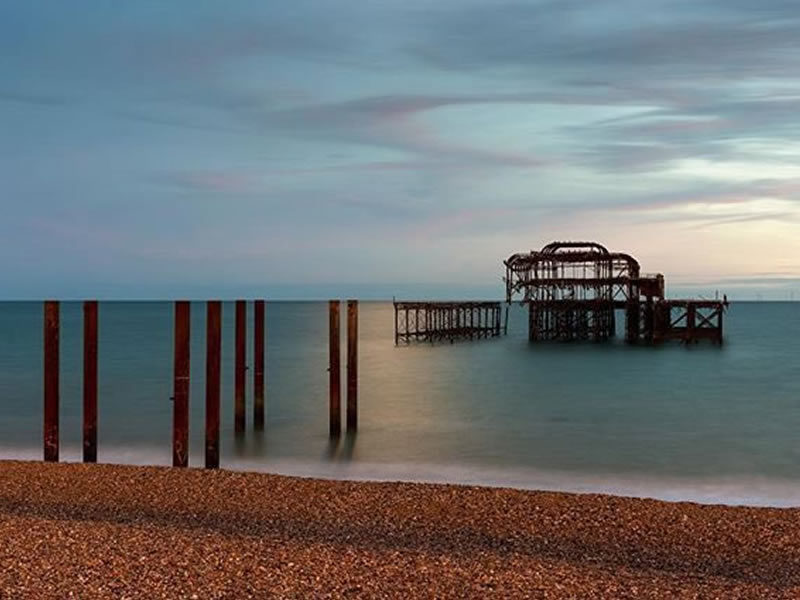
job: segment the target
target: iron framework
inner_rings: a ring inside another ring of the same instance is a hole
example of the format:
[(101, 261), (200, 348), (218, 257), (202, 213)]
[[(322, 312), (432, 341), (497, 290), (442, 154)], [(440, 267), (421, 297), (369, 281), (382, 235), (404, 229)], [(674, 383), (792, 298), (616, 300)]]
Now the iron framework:
[(616, 310), (623, 310), (625, 317), (625, 340), (631, 343), (642, 341), (657, 343), (669, 339), (679, 339), (689, 344), (703, 338), (722, 343), (722, 317), (727, 301), (689, 300), (668, 300), (664, 298), (664, 277), (660, 274), (642, 274), (638, 261), (629, 254), (611, 251), (596, 242), (552, 242), (538, 251), (514, 254), (505, 261), (506, 300), (510, 303), (515, 297), (529, 306), (529, 339), (533, 341), (544, 340), (606, 340), (616, 335)]
[(501, 324), (502, 306), (500, 302), (472, 302), (394, 302), (395, 324), (395, 344), (417, 341), (424, 342), (451, 341), (458, 339), (476, 339), (500, 336), (506, 326)]

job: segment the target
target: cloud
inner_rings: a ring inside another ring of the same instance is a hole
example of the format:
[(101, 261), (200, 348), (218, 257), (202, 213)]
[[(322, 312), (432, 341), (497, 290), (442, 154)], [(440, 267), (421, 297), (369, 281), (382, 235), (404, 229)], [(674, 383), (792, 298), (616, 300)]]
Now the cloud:
[(264, 113), (260, 118), (262, 125), (281, 130), (287, 135), (357, 144), (379, 146), (425, 157), (429, 165), (454, 163), (470, 165), (474, 167), (539, 167), (546, 163), (542, 158), (532, 155), (476, 147), (444, 139), (435, 132), (434, 128), (415, 118), (422, 113), (454, 106), (482, 104), (506, 104), (532, 101), (530, 97), (515, 95), (463, 95), (441, 96), (411, 95), (387, 95)]
[(800, 31), (795, 6), (788, 2), (747, 3), (670, 1), (651, 2), (643, 13), (636, 2), (622, 0), (615, 2), (516, 2), (444, 4), (427, 16), (410, 51), (426, 64), (460, 73), (481, 73), (500, 82), (528, 80), (527, 86), (546, 96), (575, 99), (598, 106), (641, 106), (637, 114), (570, 127), (563, 132), (570, 146), (566, 159), (602, 172), (660, 172), (689, 156), (715, 160), (755, 160), (759, 156), (743, 147), (742, 141), (756, 139), (777, 143), (797, 140), (800, 122), (796, 117), (800, 103), (800, 49), (796, 44)]
[(257, 190), (260, 181), (257, 176), (236, 171), (204, 170), (200, 171), (178, 172), (165, 173), (155, 177), (154, 181), (168, 184), (184, 190), (196, 192), (206, 192), (228, 194), (237, 194), (250, 193)]
[(64, 106), (70, 104), (70, 100), (67, 96), (51, 95), (44, 95), (7, 91), (0, 90), (0, 102), (8, 102), (33, 105), (35, 106), (54, 107)]
[(426, 19), (425, 35), (414, 48), (419, 56), (435, 64), (455, 69), (472, 70), (479, 68), (516, 68), (550, 78), (591, 77), (608, 82), (620, 82), (637, 73), (648, 77), (667, 76), (673, 81), (693, 79), (701, 75), (717, 78), (739, 78), (744, 74), (795, 76), (798, 72), (795, 41), (800, 31), (795, 8), (788, 3), (763, 2), (758, 5), (680, 1), (649, 2), (647, 11), (642, 11), (639, 2), (629, 1), (584, 3), (573, 1), (471, 3), (464, 5), (446, 5)]

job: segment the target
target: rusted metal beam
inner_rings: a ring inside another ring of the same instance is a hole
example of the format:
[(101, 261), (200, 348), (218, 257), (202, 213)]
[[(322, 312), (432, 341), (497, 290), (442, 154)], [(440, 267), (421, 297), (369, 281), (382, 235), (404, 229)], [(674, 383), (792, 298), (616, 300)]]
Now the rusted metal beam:
[(50, 462), (58, 462), (59, 458), (59, 353), (60, 307), (58, 301), (45, 301), (44, 306), (44, 410), (43, 437), (44, 460)]
[(519, 279), (516, 284), (521, 287), (532, 285), (545, 287), (550, 286), (556, 287), (560, 286), (562, 287), (579, 285), (594, 286), (602, 286), (627, 284), (632, 280), (627, 277), (593, 278), (591, 277), (537, 277), (528, 279)]
[(261, 432), (264, 428), (265, 414), (265, 407), (264, 403), (265, 399), (264, 383), (265, 357), (265, 304), (264, 300), (256, 300), (254, 303), (254, 359), (254, 429)]
[(206, 330), (206, 369), (205, 464), (205, 468), (218, 468), (220, 460), (220, 407), (221, 385), (221, 327), (222, 305), (221, 301), (207, 301)]
[(348, 349), (347, 376), (347, 433), (353, 433), (357, 432), (358, 414), (358, 300), (348, 300), (347, 305), (348, 328), (347, 351)]
[(246, 302), (243, 300), (237, 300), (235, 306), (235, 355), (234, 378), (235, 432), (238, 436), (244, 434), (246, 425), (245, 405), (246, 365)]
[(190, 377), (190, 301), (175, 301), (174, 344), (173, 409), (173, 435), (172, 454), (174, 467), (188, 467), (189, 436), (189, 399)]
[(97, 461), (97, 444), (98, 422), (97, 402), (98, 384), (98, 301), (85, 301), (83, 305), (83, 432), (83, 461), (93, 463)]
[(496, 301), (459, 301), (455, 302), (451, 301), (399, 301), (395, 304), (401, 309), (407, 309), (411, 310), (429, 308), (446, 309), (450, 308), (454, 309), (485, 308), (491, 308), (500, 304)]
[(721, 309), (725, 307), (724, 301), (718, 300), (687, 299), (686, 299), (671, 299), (663, 301), (674, 307), (681, 307), (686, 308), (691, 305), (697, 308), (712, 308), (714, 309), (719, 308)]
[(329, 430), (329, 436), (338, 437), (341, 433), (341, 382), (340, 351), (341, 347), (339, 310), (340, 306), (340, 300), (329, 300), (329, 307)]

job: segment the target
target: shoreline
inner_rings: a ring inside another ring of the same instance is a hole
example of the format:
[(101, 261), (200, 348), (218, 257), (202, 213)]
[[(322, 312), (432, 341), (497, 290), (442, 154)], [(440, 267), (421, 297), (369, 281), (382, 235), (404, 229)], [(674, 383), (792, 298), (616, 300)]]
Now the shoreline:
[(484, 596), (549, 598), (658, 597), (703, 596), (785, 598), (800, 596), (800, 509), (719, 506), (600, 495), (425, 483), (336, 481), (234, 471), (69, 463), (54, 464), (0, 460), (0, 561), (0, 597), (62, 598), (72, 591), (79, 597), (244, 597), (366, 597), (423, 595), (446, 597)]
[[(330, 457), (318, 459), (268, 456), (248, 458), (223, 457), (222, 468), (234, 472), (268, 474), (337, 481), (372, 482), (394, 482), (505, 488), (528, 491), (544, 491), (580, 494), (596, 494), (671, 502), (689, 502), (713, 505), (776, 508), (800, 508), (800, 481), (776, 476), (729, 475), (711, 476), (665, 474), (656, 476), (637, 473), (586, 472), (483, 465), (461, 465), (446, 463), (371, 462)], [(100, 463), (121, 466), (171, 466), (171, 456), (168, 450), (147, 446), (123, 446), (104, 449)], [(40, 447), (21, 449), (0, 446), (0, 461), (40, 461), (42, 452)], [(82, 450), (79, 445), (67, 444), (61, 447), (61, 463), (82, 463)], [(200, 468), (204, 461), (203, 455), (195, 451), (190, 454), (189, 464), (191, 468)]]

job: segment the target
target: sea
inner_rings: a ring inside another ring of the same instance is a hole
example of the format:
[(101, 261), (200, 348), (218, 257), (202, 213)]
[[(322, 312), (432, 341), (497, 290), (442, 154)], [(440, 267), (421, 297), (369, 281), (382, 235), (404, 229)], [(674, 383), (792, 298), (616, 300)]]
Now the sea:
[[(224, 468), (336, 479), (419, 481), (624, 495), (678, 501), (800, 507), (800, 302), (735, 302), (726, 311), (724, 345), (668, 343), (658, 347), (626, 345), (621, 336), (608, 343), (529, 343), (525, 307), (511, 304), (507, 336), (486, 340), (395, 346), (393, 303), (364, 301), (359, 306), (359, 430), (332, 442), (328, 435), (328, 302), (266, 302), (266, 428), (258, 433), (252, 427), (252, 303), (248, 303), (248, 343), (247, 432), (240, 438), (233, 433), (233, 302), (223, 304), (221, 464)], [(99, 462), (168, 466), (171, 461), (173, 307), (169, 302), (106, 302), (99, 303)], [(43, 367), (41, 302), (1, 302), (0, 307), (0, 459), (42, 459)], [(82, 313), (80, 302), (61, 303), (61, 460), (77, 461), (81, 459)], [(202, 467), (204, 442), (205, 303), (192, 302), (190, 467)], [(343, 330), (343, 383), (346, 359)]]

